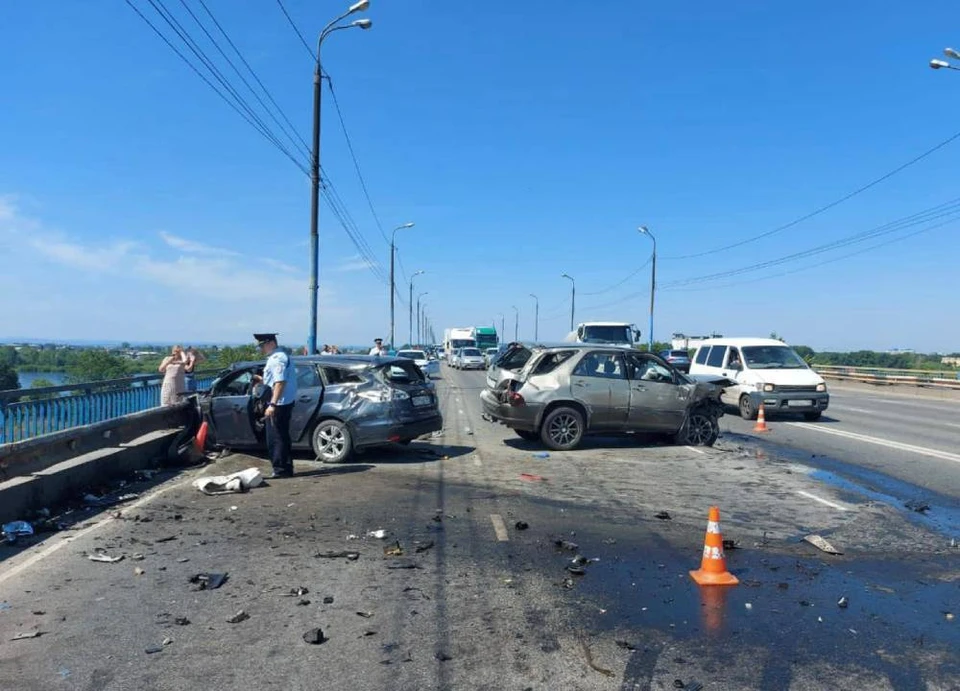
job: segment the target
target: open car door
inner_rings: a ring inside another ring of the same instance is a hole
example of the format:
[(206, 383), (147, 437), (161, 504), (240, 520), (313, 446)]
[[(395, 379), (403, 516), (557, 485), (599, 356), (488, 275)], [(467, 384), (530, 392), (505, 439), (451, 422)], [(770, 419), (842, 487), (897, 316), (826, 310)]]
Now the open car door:
[(225, 447), (253, 447), (261, 444), (261, 439), (255, 432), (254, 420), (253, 377), (257, 372), (255, 368), (245, 368), (226, 375), (215, 384), (210, 393), (210, 402), (208, 415), (216, 443)]

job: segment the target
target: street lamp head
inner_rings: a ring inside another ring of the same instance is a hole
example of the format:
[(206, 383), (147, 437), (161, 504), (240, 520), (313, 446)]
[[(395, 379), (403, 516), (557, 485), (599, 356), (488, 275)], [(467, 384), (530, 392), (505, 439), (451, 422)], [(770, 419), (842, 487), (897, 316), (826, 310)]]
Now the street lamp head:
[(370, 29), (372, 26), (372, 20), (365, 18), (352, 22), (352, 26), (358, 27), (364, 30)]
[(935, 59), (930, 60), (930, 67), (933, 69), (947, 68), (951, 66), (946, 61)]
[(944, 48), (944, 54), (949, 58), (956, 59), (960, 59), (960, 52), (952, 48)]
[(350, 14), (366, 11), (369, 8), (370, 2), (369, 0), (359, 0), (359, 1), (350, 6), (348, 12)]
[(425, 270), (418, 270), (411, 276), (416, 276), (421, 275), (425, 273)]
[(638, 231), (642, 234), (649, 234), (649, 229), (645, 226), (642, 225), (638, 227)]
[(415, 223), (413, 222), (407, 222), (397, 227), (397, 229), (406, 229), (414, 227)]
[(564, 272), (561, 276), (561, 277), (566, 278), (570, 280), (574, 280), (571, 276), (565, 273)]
[(533, 295), (531, 292), (530, 297), (532, 297), (536, 300), (538, 300), (538, 298), (534, 293)]

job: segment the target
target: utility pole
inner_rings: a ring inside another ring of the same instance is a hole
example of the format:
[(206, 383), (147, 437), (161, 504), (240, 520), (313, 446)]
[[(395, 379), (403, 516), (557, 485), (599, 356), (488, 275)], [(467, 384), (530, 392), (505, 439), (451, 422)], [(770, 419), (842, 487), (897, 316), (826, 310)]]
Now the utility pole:
[(517, 341), (519, 340), (519, 309), (515, 306), (511, 306), (515, 311), (515, 333), (514, 340)]
[(535, 333), (534, 340), (537, 341), (539, 340), (538, 332), (539, 312), (539, 301), (536, 295), (531, 293), (530, 296), (534, 298), (535, 302)]
[(574, 330), (575, 318), (575, 282), (574, 278), (565, 273), (561, 276), (571, 281), (571, 306), (570, 329), (572, 331)]
[(398, 230), (410, 228), (416, 225), (412, 222), (408, 222), (393, 229), (391, 237), (390, 250), (390, 347), (394, 348), (395, 330), (395, 295), (396, 291), (395, 282), (395, 255), (396, 251), (395, 242), (396, 233)]
[(642, 234), (647, 235), (652, 240), (653, 244), (651, 271), (650, 306), (649, 307), (649, 332), (648, 336), (649, 348), (649, 352), (653, 353), (654, 347), (654, 336), (653, 332), (654, 314), (654, 308), (656, 281), (656, 239), (646, 226), (639, 226), (638, 231)]

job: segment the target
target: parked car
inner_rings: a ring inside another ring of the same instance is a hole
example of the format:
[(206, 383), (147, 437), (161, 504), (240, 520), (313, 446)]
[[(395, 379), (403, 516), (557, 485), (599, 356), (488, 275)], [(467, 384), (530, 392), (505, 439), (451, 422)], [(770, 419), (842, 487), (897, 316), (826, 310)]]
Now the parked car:
[(457, 360), (459, 369), (467, 370), (470, 369), (485, 369), (485, 359), (479, 348), (467, 347), (459, 350), (459, 354)]
[(736, 406), (744, 419), (755, 419), (762, 401), (766, 414), (782, 412), (801, 413), (807, 421), (817, 421), (829, 405), (829, 395), (825, 381), (788, 345), (779, 340), (763, 338), (718, 338), (706, 340), (699, 346), (690, 369), (691, 373), (721, 376), (733, 380), (732, 385), (724, 389), (721, 400), (727, 405)]
[(498, 357), (499, 353), (499, 348), (487, 348), (484, 353), (484, 357), (485, 367), (489, 368), (493, 364), (494, 360)]
[[(329, 463), (340, 463), (348, 460), (355, 451), (396, 443), (405, 444), (419, 437), (442, 429), (443, 423), (435, 393), (421, 370), (410, 359), (351, 355), (332, 356), (294, 356), (298, 392), (291, 419), (291, 433), (294, 449), (313, 451), (319, 460)], [(216, 379), (209, 390), (201, 394), (198, 400), (203, 418), (209, 423), (209, 440), (221, 447), (243, 449), (265, 449), (263, 413), (270, 394), (269, 387), (253, 384), (254, 375), (262, 373), (264, 362), (242, 362), (234, 365)]]
[(688, 351), (684, 350), (668, 350), (660, 352), (660, 357), (681, 372), (688, 373), (690, 369), (691, 362)]
[(425, 351), (419, 350), (408, 349), (398, 351), (397, 357), (413, 360), (429, 379), (440, 373), (439, 364), (438, 360), (432, 360)]
[(502, 344), (499, 348), (500, 354), (488, 369), (487, 376), (487, 388), (496, 389), (505, 379), (516, 378), (531, 356), (534, 349), (552, 346), (559, 347), (567, 343), (538, 343), (512, 342), (508, 344)]
[(649, 432), (671, 435), (677, 444), (712, 446), (719, 434), (719, 418), (724, 413), (720, 398), (720, 384), (730, 383), (722, 377), (707, 377), (701, 382), (679, 372), (657, 356), (611, 346), (603, 347), (587, 344), (569, 344), (562, 346), (534, 348), (518, 376), (505, 378), (496, 389), (485, 388), (480, 397), (487, 417), (514, 429), (525, 440), (539, 440), (553, 450), (569, 450), (577, 447), (585, 435), (595, 433)]

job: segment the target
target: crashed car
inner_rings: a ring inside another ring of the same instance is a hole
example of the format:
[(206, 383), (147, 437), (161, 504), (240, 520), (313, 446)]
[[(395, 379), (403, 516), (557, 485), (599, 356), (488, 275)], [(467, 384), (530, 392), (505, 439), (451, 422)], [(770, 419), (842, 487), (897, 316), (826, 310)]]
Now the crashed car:
[[(291, 415), (291, 435), (294, 450), (311, 450), (322, 462), (339, 463), (349, 460), (354, 452), (395, 443), (406, 444), (421, 436), (442, 430), (443, 422), (434, 388), (414, 362), (405, 358), (339, 355), (293, 357), (297, 379), (297, 398)], [(197, 399), (202, 417), (208, 424), (208, 438), (214, 446), (235, 449), (265, 449), (264, 411), (270, 398), (269, 388), (255, 382), (254, 376), (262, 374), (264, 362), (243, 362), (234, 365), (215, 380), (208, 391), (202, 392)]]
[(521, 370), (502, 377), (494, 387), (488, 385), (480, 394), (485, 416), (514, 429), (522, 439), (540, 441), (552, 450), (569, 450), (577, 447), (585, 435), (599, 433), (645, 432), (670, 435), (677, 444), (712, 446), (719, 435), (719, 418), (724, 414), (720, 400), (721, 386), (730, 382), (722, 378), (696, 379), (683, 375), (660, 358), (649, 353), (585, 344), (568, 344), (563, 346), (534, 347)]

